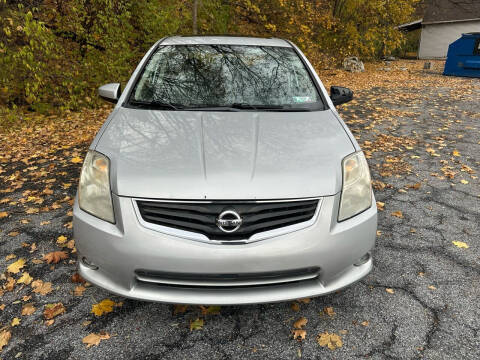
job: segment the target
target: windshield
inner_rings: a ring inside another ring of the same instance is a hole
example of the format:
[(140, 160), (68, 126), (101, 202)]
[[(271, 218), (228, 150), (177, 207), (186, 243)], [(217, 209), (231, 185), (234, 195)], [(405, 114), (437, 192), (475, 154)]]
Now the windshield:
[(177, 45), (159, 47), (149, 60), (134, 88), (129, 100), (129, 106), (152, 108), (158, 107), (173, 110), (193, 108), (225, 108), (267, 110), (293, 110), (304, 111), (324, 109), (323, 103), (309, 73), (300, 58), (292, 48), (260, 46), (204, 45)]

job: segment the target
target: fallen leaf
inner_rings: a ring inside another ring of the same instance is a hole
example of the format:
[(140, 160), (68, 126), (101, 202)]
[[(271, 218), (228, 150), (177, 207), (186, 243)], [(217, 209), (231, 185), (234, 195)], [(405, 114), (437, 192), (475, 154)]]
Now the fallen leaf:
[(10, 235), (8, 236), (14, 237), (19, 235), (19, 232), (17, 231), (13, 231), (7, 234)]
[(46, 320), (45, 323), (46, 326), (50, 326), (54, 324), (53, 323), (56, 321), (53, 319), (49, 320)]
[(23, 283), (27, 285), (29, 285), (33, 280), (33, 278), (27, 272), (23, 272), (21, 277), (17, 280), (17, 283)]
[(31, 285), (34, 293), (38, 293), (42, 295), (46, 295), (52, 291), (52, 286), (51, 282), (45, 282), (45, 283), (41, 280), (36, 280), (31, 283)]
[(292, 310), (296, 312), (300, 311), (300, 307), (298, 303), (296, 302), (292, 302), (290, 306)]
[(12, 319), (11, 326), (14, 327), (19, 325), (21, 321), (19, 318), (16, 317)]
[(319, 334), (317, 338), (317, 341), (319, 345), (323, 347), (327, 347), (331, 350), (334, 350), (343, 346), (343, 343), (340, 336), (334, 333), (329, 333), (327, 330), (327, 332)]
[(15, 274), (19, 272), (21, 268), (22, 268), (25, 266), (26, 260), (23, 258), (22, 258), (11, 264), (7, 267), (7, 271), (10, 273), (14, 273)]
[(0, 212), (0, 219), (3, 218), (7, 217), (8, 215), (8, 213), (6, 212)]
[(293, 339), (296, 340), (301, 341), (305, 339), (306, 337), (306, 330), (295, 329), (293, 330), (292, 331), (293, 335)]
[(302, 317), (296, 321), (293, 325), (295, 329), (300, 329), (307, 324), (308, 321), (309, 320), (304, 317)]
[(379, 211), (383, 211), (384, 209), (385, 203), (383, 202), (377, 201), (376, 204), (377, 204), (377, 208)]
[(391, 288), (387, 288), (385, 289), (387, 293), (392, 294), (394, 294), (394, 290)]
[(459, 181), (463, 184), (467, 184), (470, 183), (466, 180), (463, 179)]
[(391, 215), (399, 218), (403, 218), (403, 214), (402, 211), (394, 211), (396, 212), (392, 212)]
[(62, 260), (66, 259), (68, 258), (68, 254), (64, 251), (54, 251), (44, 255), (43, 259), (49, 264), (51, 263), (55, 264)]
[(452, 243), (456, 246), (460, 248), (463, 248), (468, 249), (469, 247), (470, 246), (466, 243), (461, 241), (452, 241)]
[(9, 277), (7, 278), (7, 282), (4, 286), (4, 287), (7, 291), (11, 291), (13, 290), (16, 283), (16, 281), (13, 277)]
[(62, 235), (60, 235), (57, 239), (57, 244), (63, 244), (67, 241), (67, 237), (66, 237)]
[(8, 330), (5, 329), (0, 332), (0, 351), (7, 345), (11, 337), (11, 334), (9, 330)]
[(188, 308), (188, 305), (175, 304), (174, 307), (174, 311), (173, 313), (174, 315), (178, 314), (182, 313), (181, 314), (185, 313)]
[(61, 303), (56, 303), (54, 304), (49, 304), (45, 305), (45, 309), (43, 313), (46, 320), (49, 320), (65, 312), (66, 310), (63, 304)]
[(109, 313), (113, 311), (113, 307), (116, 305), (115, 302), (109, 299), (104, 299), (99, 303), (92, 305), (92, 310), (90, 311), (96, 315), (96, 316), (100, 316), (104, 314)]
[(429, 287), (428, 285), (428, 289), (432, 290), (436, 290), (437, 289), (434, 285), (430, 285)]
[(10, 254), (6, 256), (5, 259), (7, 261), (11, 260), (17, 257), (16, 256), (15, 254)]
[(204, 306), (200, 306), (200, 308), (203, 316), (204, 315), (210, 314), (212, 315), (216, 315), (220, 314), (221, 307), (219, 306), (210, 306), (206, 307)]
[(87, 289), (84, 286), (80, 285), (78, 286), (76, 286), (74, 290), (74, 295), (77, 296), (82, 296), (84, 291)]
[(361, 322), (361, 325), (367, 327), (369, 325), (369, 321), (365, 320), (366, 321)]
[(204, 320), (199, 318), (195, 319), (197, 320), (191, 320), (190, 323), (190, 331), (197, 330), (201, 330), (203, 328), (204, 324)]
[(312, 301), (311, 300), (310, 298), (300, 298), (302, 299), (297, 299), (297, 300), (299, 303), (308, 304)]
[(86, 282), (81, 276), (80, 274), (76, 273), (72, 275), (71, 280), (74, 283), (82, 283), (82, 284)]
[(36, 309), (33, 304), (34, 303), (26, 303), (28, 304), (24, 304), (22, 308), (21, 313), (22, 316), (29, 315), (33, 314), (36, 310)]
[(92, 321), (88, 320), (82, 322), (82, 326), (86, 327), (86, 326), (90, 325)]
[(71, 159), (71, 162), (74, 163), (81, 163), (83, 161), (82, 158), (78, 157), (75, 157)]
[(457, 150), (453, 150), (452, 155), (458, 157), (460, 156), (460, 152)]
[(323, 310), (324, 313), (331, 317), (332, 317), (336, 314), (333, 307), (325, 307)]
[(86, 344), (88, 349), (89, 347), (99, 345), (100, 341), (109, 339), (110, 337), (109, 333), (103, 332), (99, 332), (101, 333), (92, 333), (86, 336), (82, 339), (82, 343)]

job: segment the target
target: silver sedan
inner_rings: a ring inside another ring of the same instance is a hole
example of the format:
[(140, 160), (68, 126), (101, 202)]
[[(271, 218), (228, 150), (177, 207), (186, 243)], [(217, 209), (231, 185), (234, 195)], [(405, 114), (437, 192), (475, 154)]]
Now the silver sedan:
[(100, 97), (117, 104), (91, 145), (84, 162), (74, 209), (74, 234), (77, 246), (79, 272), (88, 281), (113, 293), (140, 300), (196, 304), (243, 304), (271, 302), (322, 295), (338, 290), (362, 278), (370, 272), (377, 225), (377, 213), (367, 161), (355, 139), (334, 107), (350, 100), (354, 95), (348, 88), (332, 87), (329, 95), (308, 60), (294, 44), (286, 40), (239, 37), (179, 37), (162, 38), (145, 55), (122, 92), (119, 84), (104, 85), (99, 90)]

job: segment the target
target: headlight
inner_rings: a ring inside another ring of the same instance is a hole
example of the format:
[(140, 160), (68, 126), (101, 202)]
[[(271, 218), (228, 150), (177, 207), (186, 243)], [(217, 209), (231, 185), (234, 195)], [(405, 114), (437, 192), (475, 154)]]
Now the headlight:
[(371, 180), (368, 165), (363, 152), (356, 152), (344, 158), (342, 163), (343, 173), (343, 185), (341, 197), (338, 221), (342, 221), (351, 217), (365, 210), (371, 206)]
[(81, 173), (78, 194), (80, 208), (94, 216), (112, 223), (115, 223), (110, 187), (109, 171), (110, 165), (109, 159), (105, 156), (97, 152), (89, 150), (85, 158)]

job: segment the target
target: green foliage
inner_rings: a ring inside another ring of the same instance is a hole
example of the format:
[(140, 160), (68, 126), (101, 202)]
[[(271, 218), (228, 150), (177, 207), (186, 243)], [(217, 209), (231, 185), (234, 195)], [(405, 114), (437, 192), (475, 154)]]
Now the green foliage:
[[(99, 85), (109, 82), (126, 82), (145, 51), (159, 39), (167, 35), (192, 34), (192, 0), (22, 0), (17, 2), (0, 0), (0, 105), (6, 105), (12, 109), (25, 106), (38, 112), (48, 112), (54, 109), (76, 109), (86, 106), (93, 107), (99, 105), (95, 91)], [(401, 47), (405, 38), (393, 26), (408, 20), (416, 0), (200, 0), (198, 12), (198, 34), (237, 32), (242, 34), (285, 37), (297, 43), (317, 65), (349, 55), (356, 55), (366, 58), (373, 58), (388, 54)]]

